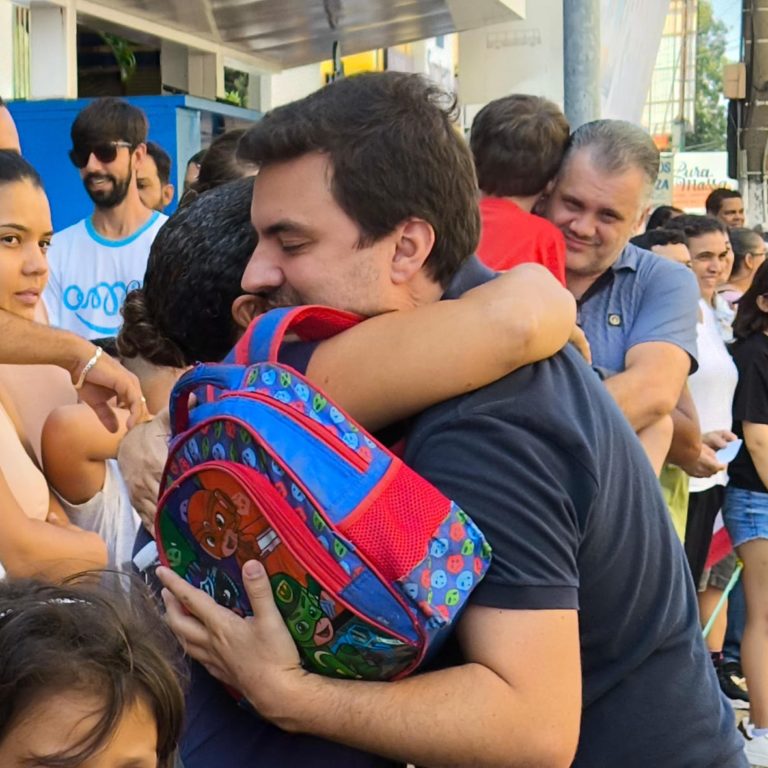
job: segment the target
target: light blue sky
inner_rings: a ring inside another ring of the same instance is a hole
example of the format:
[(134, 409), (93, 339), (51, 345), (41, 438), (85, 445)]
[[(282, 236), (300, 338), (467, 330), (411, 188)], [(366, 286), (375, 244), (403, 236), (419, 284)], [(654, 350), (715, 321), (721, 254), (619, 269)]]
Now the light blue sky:
[(740, 52), (741, 18), (742, 0), (712, 0), (715, 15), (729, 26), (727, 56), (732, 61), (739, 61)]

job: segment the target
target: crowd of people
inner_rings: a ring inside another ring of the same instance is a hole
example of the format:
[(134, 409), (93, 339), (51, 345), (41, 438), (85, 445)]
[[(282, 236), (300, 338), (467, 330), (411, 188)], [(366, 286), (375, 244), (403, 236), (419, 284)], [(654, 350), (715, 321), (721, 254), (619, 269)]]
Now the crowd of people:
[[(23, 157), (24, 142), (0, 102), (0, 604), (0, 764), (204, 768), (237, 765), (303, 767), (466, 766), (768, 766), (768, 294), (765, 240), (745, 224), (743, 201), (735, 190), (714, 190), (700, 216), (668, 206), (648, 210), (660, 156), (647, 132), (621, 120), (598, 120), (572, 129), (557, 106), (536, 96), (514, 95), (491, 102), (477, 114), (468, 141), (457, 131), (455, 101), (420, 76), (389, 72), (347, 78), (270, 112), (250, 129), (226, 132), (188, 161), (177, 211), (163, 214), (175, 195), (169, 154), (151, 140), (143, 112), (120, 98), (95, 99), (72, 122), (70, 157), (94, 206), (90, 216), (55, 233), (41, 176)], [(170, 429), (168, 403), (175, 383), (195, 362), (222, 362), (253, 320), (272, 308), (317, 303), (358, 313), (366, 320), (322, 343), (285, 342), (279, 356), (386, 443), (404, 442), (404, 461), (470, 514), (493, 547), (492, 561), (445, 647), (419, 672), (396, 682), (341, 680), (306, 672), (274, 599), (267, 572), (253, 559), (241, 572), (253, 615), (244, 620), (158, 563), (154, 519)], [(737, 728), (734, 709), (750, 709)]]

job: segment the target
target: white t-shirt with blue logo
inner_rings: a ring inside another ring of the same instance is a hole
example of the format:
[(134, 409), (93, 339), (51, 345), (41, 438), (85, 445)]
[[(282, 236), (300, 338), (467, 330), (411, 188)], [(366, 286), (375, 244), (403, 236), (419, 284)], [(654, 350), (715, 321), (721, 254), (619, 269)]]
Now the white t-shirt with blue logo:
[(51, 325), (68, 330), (90, 339), (116, 335), (122, 323), (120, 310), (128, 292), (142, 285), (150, 248), (158, 230), (168, 218), (163, 214), (154, 211), (149, 220), (130, 236), (121, 240), (108, 240), (95, 231), (90, 216), (55, 234), (48, 252), (49, 282), (43, 297)]

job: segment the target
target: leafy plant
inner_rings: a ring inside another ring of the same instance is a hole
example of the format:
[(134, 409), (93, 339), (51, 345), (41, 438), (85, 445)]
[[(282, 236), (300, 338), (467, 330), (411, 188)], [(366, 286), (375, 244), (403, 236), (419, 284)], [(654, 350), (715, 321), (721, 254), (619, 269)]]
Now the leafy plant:
[(131, 42), (117, 35), (101, 32), (100, 36), (110, 47), (120, 70), (120, 77), (122, 82), (125, 83), (132, 77), (135, 72), (137, 64), (135, 55), (131, 47)]

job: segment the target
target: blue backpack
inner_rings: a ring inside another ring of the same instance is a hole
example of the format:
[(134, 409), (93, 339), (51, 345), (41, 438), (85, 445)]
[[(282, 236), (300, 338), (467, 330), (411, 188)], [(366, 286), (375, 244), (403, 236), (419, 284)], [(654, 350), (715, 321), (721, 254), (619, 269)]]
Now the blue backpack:
[[(415, 670), (448, 634), (471, 592), (490, 566), (490, 547), (467, 514), (409, 468), (296, 371), (277, 362), (279, 346), (288, 331), (306, 341), (323, 339), (360, 321), (358, 317), (319, 306), (272, 311), (255, 320), (231, 356), (233, 364), (198, 365), (179, 380), (171, 397), (172, 438), (156, 519), (156, 535), (161, 561), (232, 610), (246, 616), (251, 610), (241, 579), (242, 564), (253, 558), (265, 564), (276, 603), (308, 670), (339, 677), (378, 680), (400, 678)], [(188, 411), (189, 395), (206, 391), (205, 402)]]

